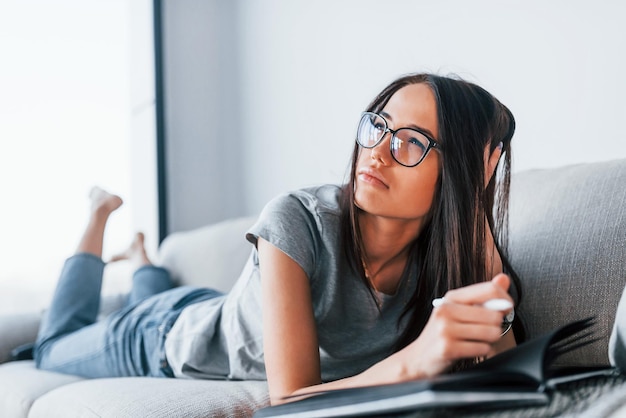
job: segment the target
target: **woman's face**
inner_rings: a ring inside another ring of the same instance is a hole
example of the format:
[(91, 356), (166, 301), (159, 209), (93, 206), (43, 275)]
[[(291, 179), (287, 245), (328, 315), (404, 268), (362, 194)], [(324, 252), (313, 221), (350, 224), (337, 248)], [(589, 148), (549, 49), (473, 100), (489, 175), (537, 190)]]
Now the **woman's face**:
[[(372, 149), (361, 148), (357, 164), (355, 184), (355, 204), (365, 212), (375, 215), (406, 220), (418, 219), (427, 215), (431, 207), (440, 170), (440, 153), (432, 149), (419, 165), (412, 167), (402, 166), (393, 159), (390, 150), (391, 133), (387, 133), (381, 142)], [(437, 108), (434, 95), (429, 86), (420, 83), (403, 87), (394, 94), (380, 113), (387, 121), (390, 129), (396, 130), (403, 127), (418, 128), (430, 134), (433, 139), (438, 140)]]

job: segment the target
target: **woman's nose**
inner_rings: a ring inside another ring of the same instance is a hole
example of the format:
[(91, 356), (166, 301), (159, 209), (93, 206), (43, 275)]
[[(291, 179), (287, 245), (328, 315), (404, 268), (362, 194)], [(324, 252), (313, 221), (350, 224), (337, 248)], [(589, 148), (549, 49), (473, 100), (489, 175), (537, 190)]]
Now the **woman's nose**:
[(386, 165), (390, 162), (391, 157), (390, 150), (390, 144), (392, 133), (390, 132), (386, 132), (382, 139), (375, 147), (371, 149), (371, 158), (380, 162), (381, 164)]

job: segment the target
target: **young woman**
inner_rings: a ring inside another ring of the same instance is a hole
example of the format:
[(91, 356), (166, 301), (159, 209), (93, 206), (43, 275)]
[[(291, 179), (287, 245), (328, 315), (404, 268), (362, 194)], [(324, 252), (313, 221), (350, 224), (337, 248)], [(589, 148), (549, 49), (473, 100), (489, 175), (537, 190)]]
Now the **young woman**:
[[(166, 271), (151, 265), (143, 249), (141, 234), (121, 258), (133, 258), (141, 267), (136, 271), (128, 307), (96, 323), (102, 272), (102, 238), (107, 217), (122, 204), (120, 198), (97, 189), (92, 197), (92, 217), (75, 255), (66, 261), (48, 316), (42, 325), (34, 353), (38, 367), (90, 377), (138, 375), (230, 379), (267, 379), (272, 403), (284, 402), (287, 396), (321, 390), (387, 383), (427, 377), (458, 369), (514, 346), (522, 337), (520, 326), (510, 333), (502, 324), (511, 308), (489, 309), (482, 305), (490, 299), (503, 299), (512, 303), (521, 290), (505, 256), (506, 227), (511, 141), (515, 125), (511, 112), (484, 89), (463, 80), (428, 74), (409, 74), (391, 83), (374, 100), (359, 120), (349, 182), (343, 186), (327, 185), (295, 191), (277, 197), (266, 206), (246, 237), (254, 246), (250, 258), (234, 288), (226, 296), (209, 289), (173, 287)], [(433, 299), (443, 297), (445, 302), (433, 307)]]

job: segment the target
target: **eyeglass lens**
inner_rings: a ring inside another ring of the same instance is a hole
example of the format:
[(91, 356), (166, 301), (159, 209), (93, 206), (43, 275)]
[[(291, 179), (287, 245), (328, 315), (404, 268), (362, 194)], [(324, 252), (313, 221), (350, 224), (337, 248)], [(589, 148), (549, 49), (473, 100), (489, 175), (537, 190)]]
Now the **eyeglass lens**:
[[(429, 141), (427, 137), (414, 129), (408, 128), (402, 128), (395, 131), (392, 137), (390, 146), (392, 155), (396, 161), (403, 165), (409, 166), (413, 166), (419, 163), (427, 150), (429, 145)], [(368, 112), (363, 114), (357, 132), (357, 140), (358, 144), (365, 148), (375, 148), (383, 138), (387, 131), (387, 125), (385, 120), (377, 114)]]

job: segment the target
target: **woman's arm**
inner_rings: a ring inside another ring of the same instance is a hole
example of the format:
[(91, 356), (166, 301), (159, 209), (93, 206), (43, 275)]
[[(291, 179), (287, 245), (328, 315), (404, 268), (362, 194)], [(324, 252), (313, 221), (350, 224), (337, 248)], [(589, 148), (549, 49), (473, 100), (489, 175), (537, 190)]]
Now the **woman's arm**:
[(263, 323), (265, 363), (271, 402), (275, 404), (285, 402), (284, 397), (324, 390), (392, 383), (433, 376), (443, 372), (458, 359), (487, 356), (493, 352), (493, 346), (500, 338), (500, 325), (504, 314), (476, 306), (491, 298), (510, 298), (506, 290), (509, 284), (508, 276), (500, 275), (491, 281), (448, 292), (445, 297), (450, 302), (434, 309), (425, 328), (418, 338), (406, 347), (357, 375), (328, 383), (321, 383), (319, 348), (308, 279), (303, 269), (287, 255), (263, 239), (259, 239), (257, 243), (263, 293)]
[(308, 279), (303, 269), (291, 258), (274, 246), (260, 237), (257, 244), (262, 285), (264, 356), (271, 403), (279, 403), (282, 398), (291, 394), (297, 389), (312, 386), (321, 383), (320, 361), (315, 323)]

